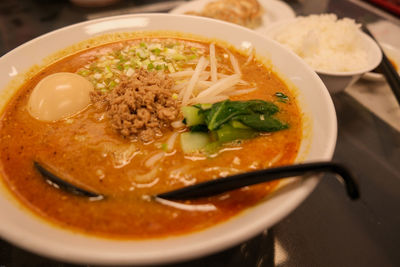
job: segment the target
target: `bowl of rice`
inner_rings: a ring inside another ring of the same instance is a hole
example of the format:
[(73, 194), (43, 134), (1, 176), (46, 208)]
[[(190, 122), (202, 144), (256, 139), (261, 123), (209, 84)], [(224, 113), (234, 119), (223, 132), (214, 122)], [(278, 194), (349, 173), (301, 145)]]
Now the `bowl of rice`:
[(378, 66), (382, 59), (382, 54), (380, 49), (374, 40), (360, 30), (361, 25), (356, 23), (353, 19), (348, 18), (338, 19), (335, 14), (322, 14), (320, 15), (300, 16), (294, 19), (282, 21), (271, 25), (267, 30), (268, 36), (291, 50), (301, 58), (316, 71), (327, 87), (330, 92), (334, 93), (342, 91), (356, 81), (364, 74), (372, 70)]

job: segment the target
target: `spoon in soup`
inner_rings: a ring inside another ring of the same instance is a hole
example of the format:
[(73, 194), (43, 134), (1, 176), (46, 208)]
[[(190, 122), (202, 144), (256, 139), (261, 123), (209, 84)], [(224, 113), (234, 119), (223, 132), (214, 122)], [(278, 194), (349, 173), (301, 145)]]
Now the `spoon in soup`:
[(311, 163), (306, 163), (290, 165), (247, 172), (204, 182), (175, 190), (159, 194), (155, 197), (172, 200), (186, 200), (211, 196), (219, 194), (246, 186), (272, 181), (284, 178), (289, 178), (295, 176), (299, 176), (302, 178), (306, 178), (305, 174), (316, 174), (324, 172), (330, 172), (335, 174), (341, 178), (345, 185), (348, 196), (353, 200), (359, 199), (359, 192), (357, 184), (351, 172), (342, 164), (331, 162), (313, 162)]
[[(341, 178), (344, 183), (348, 196), (353, 200), (359, 199), (359, 192), (357, 184), (352, 174), (343, 164), (329, 162), (317, 162), (297, 164), (265, 169), (249, 172), (242, 173), (226, 177), (208, 181), (155, 195), (154, 198), (159, 198), (171, 200), (185, 200), (211, 196), (220, 194), (229, 191), (252, 185), (295, 176), (299, 176), (304, 179), (306, 174), (319, 174), (325, 172), (330, 172), (335, 174)], [(52, 173), (35, 160), (34, 166), (38, 171), (49, 183), (70, 193), (98, 200), (105, 199), (105, 195), (78, 187), (72, 184)]]
[(90, 191), (90, 190), (83, 189), (65, 180), (60, 178), (56, 175), (51, 172), (43, 166), (43, 165), (36, 161), (34, 161), (34, 166), (39, 173), (44, 177), (49, 184), (55, 187), (63, 190), (69, 193), (76, 195), (92, 198), (97, 199), (99, 200), (104, 198), (104, 195)]

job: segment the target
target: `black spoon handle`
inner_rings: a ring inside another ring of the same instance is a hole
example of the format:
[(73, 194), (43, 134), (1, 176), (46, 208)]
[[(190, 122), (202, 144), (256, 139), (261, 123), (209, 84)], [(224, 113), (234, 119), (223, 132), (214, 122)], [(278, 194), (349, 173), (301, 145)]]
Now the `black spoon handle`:
[(54, 186), (58, 187), (67, 192), (77, 195), (93, 198), (104, 198), (104, 196), (100, 194), (92, 192), (88, 190), (83, 189), (76, 186), (58, 177), (45, 168), (39, 163), (35, 161), (34, 162), (34, 166), (42, 176), (48, 180)]
[(340, 164), (331, 162), (316, 162), (314, 163), (308, 163), (285, 166), (274, 168), (260, 170), (251, 172), (247, 172), (225, 178), (221, 178), (197, 184), (172, 191), (159, 194), (157, 197), (165, 199), (176, 200), (184, 200), (210, 196), (237, 189), (242, 187), (275, 180), (288, 177), (303, 175), (309, 173), (331, 172), (337, 174), (341, 177), (345, 184), (347, 192), (350, 198), (354, 200), (359, 198), (359, 194), (358, 187), (350, 171), (344, 166)]

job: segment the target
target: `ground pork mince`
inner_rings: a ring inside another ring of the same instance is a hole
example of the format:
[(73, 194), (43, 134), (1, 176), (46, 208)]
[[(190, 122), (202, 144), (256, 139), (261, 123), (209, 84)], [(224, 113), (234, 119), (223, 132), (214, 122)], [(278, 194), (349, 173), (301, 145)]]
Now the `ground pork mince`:
[(129, 138), (133, 138), (137, 137), (146, 143), (152, 140), (157, 136), (162, 135), (163, 129), (170, 127), (170, 123), (178, 118), (178, 103), (174, 98), (171, 89), (174, 84), (174, 80), (164, 73), (140, 69), (131, 76), (125, 76), (121, 77), (121, 81), (117, 87), (109, 92), (93, 91), (90, 96), (91, 101), (97, 109), (105, 111), (110, 121), (112, 127), (123, 136)]

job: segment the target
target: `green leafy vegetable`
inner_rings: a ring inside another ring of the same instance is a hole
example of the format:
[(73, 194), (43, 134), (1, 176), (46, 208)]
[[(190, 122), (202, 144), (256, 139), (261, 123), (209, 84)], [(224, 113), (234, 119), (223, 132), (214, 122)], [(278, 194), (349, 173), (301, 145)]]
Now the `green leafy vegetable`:
[(191, 126), (204, 124), (204, 116), (203, 114), (199, 114), (200, 110), (200, 109), (197, 108), (192, 106), (185, 106), (181, 108), (183, 115), (185, 119), (185, 122), (187, 126)]
[(278, 101), (283, 103), (287, 103), (289, 99), (287, 95), (286, 95), (281, 92), (276, 92), (275, 94), (276, 98), (277, 96), (279, 100)]
[(224, 124), (221, 128), (216, 131), (218, 139), (218, 141), (223, 142), (228, 142), (240, 139), (240, 140), (245, 139), (250, 139), (256, 137), (259, 133), (255, 130), (248, 128), (250, 129), (243, 129), (235, 128), (228, 124)]
[(191, 126), (190, 129), (191, 132), (209, 132), (209, 131), (206, 125), (202, 124), (198, 124), (198, 125)]
[(209, 143), (202, 143), (205, 151), (215, 151), (215, 147), (219, 146), (224, 143), (239, 140), (254, 138), (262, 132), (272, 132), (287, 129), (289, 125), (272, 116), (279, 112), (279, 108), (273, 103), (261, 100), (235, 101), (226, 100), (213, 104), (198, 104), (193, 106), (183, 107), (182, 110), (184, 117), (184, 123), (189, 126), (192, 133), (196, 133), (208, 134), (209, 138)]
[(164, 152), (167, 152), (168, 150), (168, 144), (164, 143), (162, 143), (161, 147)]
[(255, 130), (256, 130), (263, 132), (272, 132), (281, 130), (289, 128), (288, 127), (288, 125), (275, 118), (274, 117), (257, 114), (253, 114), (249, 115), (241, 115), (236, 118), (244, 124)]
[(250, 127), (246, 125), (239, 121), (230, 121), (230, 125), (234, 128), (243, 129), (250, 129)]
[(180, 135), (181, 146), (184, 153), (191, 153), (199, 150), (203, 148), (208, 144), (211, 142), (210, 136), (206, 133), (198, 132), (185, 132)]
[[(253, 122), (258, 120), (261, 121), (260, 116), (262, 114), (265, 118), (275, 114), (280, 110), (275, 104), (261, 100), (235, 101), (225, 100), (225, 101), (216, 103), (211, 106), (211, 108), (203, 109), (203, 104), (193, 106), (200, 109), (199, 114), (204, 114), (205, 118), (205, 123), (210, 131), (216, 130), (222, 125), (230, 121), (239, 121), (246, 125), (250, 127), (262, 131), (266, 131), (257, 128)], [(250, 119), (242, 116), (247, 115), (255, 118)], [(249, 125), (244, 121), (250, 121), (251, 125)], [(266, 128), (264, 125), (262, 128)], [(265, 122), (262, 123), (265, 125)]]

